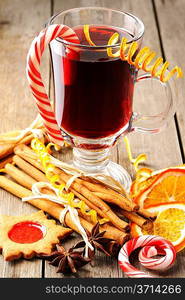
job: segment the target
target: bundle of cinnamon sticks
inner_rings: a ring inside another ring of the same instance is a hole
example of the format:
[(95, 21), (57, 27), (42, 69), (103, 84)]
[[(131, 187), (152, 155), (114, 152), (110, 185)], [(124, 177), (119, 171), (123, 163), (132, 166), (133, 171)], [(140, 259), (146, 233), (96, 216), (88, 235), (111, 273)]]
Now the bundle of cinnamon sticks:
[[(152, 228), (153, 224), (152, 219), (156, 216), (154, 216), (143, 210), (142, 210), (127, 196), (110, 188), (102, 183), (94, 181), (91, 178), (82, 176), (74, 180), (68, 189), (75, 195), (77, 199), (82, 200), (85, 204), (87, 209), (92, 209), (96, 211), (98, 217), (107, 219), (107, 223), (100, 225), (100, 231), (106, 231), (105, 237), (110, 238), (116, 241), (121, 245), (130, 238), (130, 221), (134, 222), (144, 229), (148, 230)], [(24, 144), (19, 144), (14, 149), (14, 155), (12, 158), (13, 163), (7, 163), (5, 166), (5, 171), (9, 178), (5, 175), (0, 175), (0, 186), (11, 193), (20, 198), (27, 197), (32, 195), (32, 185), (37, 182), (49, 182), (44, 173), (44, 169), (39, 160), (36, 153), (29, 147)], [(60, 219), (61, 212), (65, 208), (61, 205), (44, 199), (33, 199), (28, 201), (32, 205), (48, 213), (56, 219)], [(81, 223), (84, 228), (90, 231), (94, 225), (92, 220), (89, 216), (79, 209), (78, 211)], [(71, 175), (56, 167), (55, 166), (54, 172), (60, 177), (60, 184), (66, 184), (71, 177)], [(73, 222), (69, 213), (66, 213), (65, 218), (65, 224), (78, 233), (78, 229)], [(44, 189), (44, 194), (52, 194), (52, 190)]]

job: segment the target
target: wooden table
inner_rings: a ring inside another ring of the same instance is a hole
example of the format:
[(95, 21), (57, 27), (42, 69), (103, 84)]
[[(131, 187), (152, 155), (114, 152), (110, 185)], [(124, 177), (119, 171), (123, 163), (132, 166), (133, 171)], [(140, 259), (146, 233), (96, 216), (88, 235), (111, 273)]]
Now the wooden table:
[[(27, 82), (25, 74), (26, 55), (33, 38), (41, 29), (50, 16), (61, 10), (65, 10), (70, 8), (84, 6), (103, 6), (130, 12), (142, 19), (145, 25), (145, 35), (143, 44), (148, 46), (160, 53), (170, 61), (185, 68), (184, 51), (185, 44), (184, 42), (185, 20), (184, 16), (185, 10), (185, 0), (90, 0), (86, 1), (80, 0), (70, 0), (66, 1), (58, 0), (0, 0), (0, 38), (1, 42), (0, 53), (1, 60), (0, 67), (0, 91), (1, 133), (10, 130), (24, 128), (28, 126), (37, 114)], [(157, 135), (131, 134), (129, 138), (132, 146), (134, 156), (140, 153), (146, 153), (148, 157), (147, 164), (154, 169), (158, 169), (179, 164), (185, 161), (184, 151), (185, 139), (185, 119), (184, 112), (185, 106), (182, 93), (184, 81), (180, 80), (178, 83), (180, 92), (175, 117), (170, 121), (167, 129)], [(56, 269), (40, 259), (22, 260), (6, 263), (1, 255), (0, 260), (0, 277), (16, 278), (31, 277), (35, 278), (46, 277), (62, 277), (62, 275), (56, 273)], [(99, 253), (98, 253), (93, 267), (89, 266), (84, 267), (78, 274), (79, 277), (124, 277), (115, 260), (110, 259)], [(36, 210), (28, 204), (23, 204), (20, 200), (1, 189), (0, 202), (0, 210), (1, 214), (19, 215), (24, 214), (28, 214)], [(156, 108), (160, 110), (163, 100), (157, 90), (152, 92), (146, 87), (136, 94), (142, 106), (147, 103), (148, 95), (152, 95), (152, 99), (151, 110)], [(185, 277), (185, 250), (178, 255), (175, 266), (162, 276), (169, 277)], [(129, 163), (122, 140), (113, 151), (112, 159), (124, 166), (133, 175), (133, 170)], [(49, 83), (50, 76), (49, 63), (47, 59), (44, 68), (45, 80)], [(62, 159), (67, 160), (71, 155), (71, 151), (63, 153)], [(75, 237), (69, 239), (65, 244), (67, 248), (70, 243), (74, 242)]]

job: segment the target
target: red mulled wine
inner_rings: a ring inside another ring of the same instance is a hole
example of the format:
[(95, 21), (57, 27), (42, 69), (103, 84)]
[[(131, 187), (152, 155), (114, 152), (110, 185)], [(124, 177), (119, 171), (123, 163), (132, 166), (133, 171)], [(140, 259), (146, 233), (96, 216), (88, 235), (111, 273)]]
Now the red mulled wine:
[[(128, 124), (132, 114), (132, 107), (133, 89), (135, 72), (134, 68), (124, 61), (122, 61), (118, 58), (112, 58), (107, 56), (106, 48), (99, 49), (79, 47), (78, 51), (74, 51), (68, 48), (61, 43), (57, 41), (51, 47), (54, 78), (55, 98), (55, 113), (57, 121), (61, 129), (70, 135), (77, 136), (89, 139), (96, 139), (108, 137), (120, 131)], [(91, 40), (97, 45), (101, 46), (106, 45), (113, 33), (118, 32), (120, 37), (124, 36), (131, 40), (131, 36), (127, 32), (121, 31), (117, 28), (104, 26), (90, 26), (90, 32)], [(78, 36), (81, 45), (89, 45), (84, 35), (83, 26), (73, 28)]]

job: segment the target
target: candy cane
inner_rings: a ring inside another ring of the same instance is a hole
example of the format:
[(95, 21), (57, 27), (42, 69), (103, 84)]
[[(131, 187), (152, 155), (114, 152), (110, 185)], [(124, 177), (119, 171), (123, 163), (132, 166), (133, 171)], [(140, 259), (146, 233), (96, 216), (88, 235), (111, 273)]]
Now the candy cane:
[[(54, 113), (44, 85), (42, 79), (40, 70), (41, 58), (46, 48), (50, 42), (58, 37), (62, 38), (66, 41), (74, 43), (79, 44), (79, 40), (75, 33), (72, 29), (65, 25), (59, 25), (51, 25), (40, 32), (38, 36), (33, 40), (27, 56), (27, 60), (26, 71), (29, 84), (33, 95), (36, 101), (37, 106), (42, 119), (51, 140), (56, 144), (63, 145), (63, 140), (60, 129), (56, 121)], [(77, 47), (73, 46), (69, 46), (67, 51), (77, 51)]]
[[(156, 270), (166, 270), (172, 265), (175, 260), (176, 256), (176, 252), (174, 247), (171, 242), (168, 241), (161, 237), (152, 235), (146, 235), (140, 236), (132, 239), (125, 243), (119, 252), (118, 261), (120, 267), (125, 273), (128, 277), (139, 278), (152, 277), (144, 272), (140, 271), (131, 265), (129, 261), (129, 257), (132, 252), (136, 249), (141, 247), (139, 255), (139, 260), (142, 265), (149, 269)], [(155, 256), (159, 254), (164, 256), (157, 258), (151, 258)]]

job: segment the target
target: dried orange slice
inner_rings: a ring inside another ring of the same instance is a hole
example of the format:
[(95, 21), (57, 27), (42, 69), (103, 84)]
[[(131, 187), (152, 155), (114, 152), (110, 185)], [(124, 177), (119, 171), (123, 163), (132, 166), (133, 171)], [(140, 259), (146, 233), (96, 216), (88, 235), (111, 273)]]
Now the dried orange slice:
[(147, 182), (143, 182), (143, 185), (146, 184), (140, 191), (134, 199), (135, 202), (142, 207), (146, 209), (156, 205), (168, 203), (172, 203), (177, 201), (185, 203), (185, 169), (183, 168), (170, 168), (154, 176), (150, 183), (147, 186)]
[(151, 234), (157, 235), (163, 237), (168, 240), (171, 241), (177, 251), (181, 251), (185, 246), (185, 205), (184, 203), (176, 202), (177, 203), (169, 204), (157, 205), (152, 208), (148, 209), (151, 212), (157, 212), (157, 217), (155, 221), (154, 222), (154, 226), (152, 230), (148, 231), (144, 230), (140, 227), (134, 223), (131, 224), (131, 234), (134, 238), (135, 237), (142, 235)]

